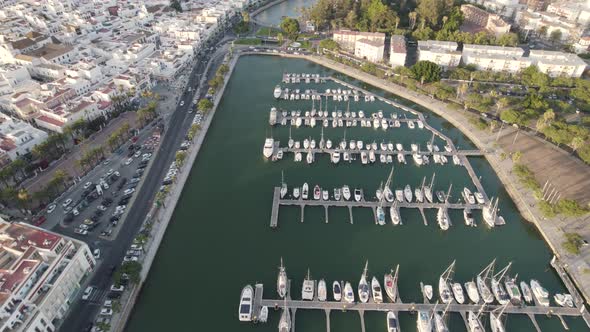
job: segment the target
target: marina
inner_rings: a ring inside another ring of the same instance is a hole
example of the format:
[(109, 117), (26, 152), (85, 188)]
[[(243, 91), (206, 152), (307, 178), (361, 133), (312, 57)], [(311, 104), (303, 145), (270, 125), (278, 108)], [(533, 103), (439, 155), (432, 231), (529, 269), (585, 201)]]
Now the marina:
[[(353, 291), (350, 298), (340, 298), (339, 292), (320, 299), (314, 288), (310, 288), (303, 293), (301, 300), (293, 298), (291, 291), (292, 280), (285, 281), (287, 292), (278, 299), (267, 299), (263, 298), (264, 284), (255, 284), (255, 299), (253, 303), (253, 312), (252, 321), (258, 322), (257, 313), (270, 309), (288, 311), (291, 318), (289, 327), (286, 331), (295, 332), (295, 321), (297, 310), (320, 310), (325, 312), (326, 318), (326, 331), (330, 331), (330, 315), (332, 311), (357, 311), (361, 318), (360, 330), (365, 332), (364, 313), (373, 311), (391, 313), (398, 318), (401, 311), (419, 315), (418, 324), (420, 324), (420, 313), (427, 313), (425, 319), (434, 325), (437, 318), (441, 320), (435, 324), (447, 325), (445, 316), (452, 313), (459, 314), (462, 318), (468, 331), (473, 331), (468, 320), (474, 317), (479, 321), (489, 315), (491, 324), (502, 327), (501, 331), (505, 330), (503, 321), (507, 315), (523, 315), (530, 319), (536, 331), (542, 332), (536, 320), (537, 315), (552, 317), (557, 317), (565, 330), (570, 328), (562, 317), (566, 316), (581, 317), (590, 325), (590, 316), (583, 306), (583, 302), (577, 302), (568, 306), (559, 306), (541, 305), (538, 301), (518, 304), (486, 303), (482, 301), (466, 303), (456, 293), (446, 302), (441, 285), (449, 283), (449, 277), (455, 262), (441, 275), (438, 287), (441, 298), (433, 304), (426, 298), (433, 295), (424, 293), (425, 287), (423, 283), (419, 283), (424, 295), (424, 303), (404, 302), (397, 292), (399, 265), (396, 269), (394, 279), (391, 273), (384, 275), (384, 286), (396, 293), (396, 296), (388, 296), (388, 302), (383, 299), (378, 279), (374, 277), (372, 282), (373, 286), (365, 292), (365, 281), (368, 276), (367, 269), (367, 261), (358, 288), (359, 295), (356, 299)], [(316, 281), (311, 279), (309, 269), (303, 285), (315, 285)], [(559, 273), (559, 263), (555, 257), (550, 261)], [(580, 299), (578, 292), (574, 287), (571, 294), (573, 298)], [(247, 285), (244, 290), (251, 289), (251, 285)], [(495, 281), (493, 277), (491, 282), (493, 287)], [(535, 285), (535, 280), (531, 280), (531, 285)], [(339, 285), (345, 282), (334, 281)], [(445, 302), (448, 304), (439, 304), (439, 301)], [(346, 282), (347, 289), (350, 284)]]
[[(465, 156), (489, 198), (499, 198), (499, 209), (507, 224), (495, 232), (482, 222), (482, 209), (471, 210), (478, 227), (461, 227), (464, 210), (448, 209), (452, 231), (442, 232), (435, 225), (436, 209), (423, 209), (430, 227), (424, 227), (420, 209), (401, 208), (403, 227), (391, 227), (389, 210), (385, 207), (387, 226), (374, 228), (375, 216), (372, 208), (353, 208), (354, 224), (350, 225), (348, 208), (329, 207), (329, 224), (325, 224), (325, 209), (320, 206), (305, 206), (305, 224), (300, 224), (300, 206), (280, 206), (280, 229), (272, 230), (269, 226), (274, 190), (280, 184), (282, 171), (289, 188), (285, 199), (291, 199), (292, 189), (307, 182), (311, 202), (315, 185), (329, 189), (330, 201), (334, 198), (333, 189), (348, 184), (353, 196), (355, 188), (363, 188), (366, 199), (374, 201), (375, 191), (386, 180), (392, 165), (376, 163), (369, 168), (357, 162), (335, 165), (322, 155), (310, 166), (294, 163), (290, 156), (275, 164), (261, 154), (265, 137), (272, 137), (286, 147), (290, 128), (294, 139), (302, 141), (308, 137), (320, 138), (320, 128), (281, 126), (268, 127), (269, 111), (272, 107), (294, 109), (310, 109), (312, 101), (278, 101), (269, 93), (280, 81), (283, 73), (318, 73), (323, 77), (335, 77), (365, 89), (376, 96), (376, 102), (361, 104), (367, 114), (380, 110), (402, 114), (402, 110), (381, 101), (379, 95), (390, 99), (394, 96), (308, 61), (265, 56), (242, 56), (232, 75), (181, 196), (163, 242), (126, 330), (132, 332), (201, 329), (228, 331), (276, 332), (282, 312), (273, 310), (276, 301), (281, 309), (284, 305), (275, 292), (280, 256), (285, 260), (293, 289), (293, 300), (299, 300), (303, 281), (309, 268), (313, 281), (325, 280), (328, 293), (326, 302), (333, 302), (332, 281), (350, 280), (358, 302), (357, 287), (365, 259), (370, 261), (369, 287), (373, 272), (389, 272), (393, 262), (400, 265), (399, 291), (404, 304), (424, 303), (419, 281), (433, 285), (432, 294), (438, 296), (437, 278), (455, 258), (460, 264), (453, 277), (462, 282), (468, 281), (496, 256), (501, 268), (517, 257), (511, 268), (519, 272), (517, 281), (535, 279), (550, 292), (551, 307), (556, 306), (553, 296), (557, 293), (572, 293), (562, 283), (561, 275), (548, 266), (552, 253), (534, 227), (522, 218), (486, 158)], [(447, 164), (416, 167), (408, 159), (408, 165), (396, 166), (392, 188), (410, 184), (413, 189), (420, 186), (426, 176), (426, 186), (435, 172), (434, 189), (446, 191), (453, 184), (451, 203), (458, 200), (464, 187), (479, 192), (465, 168)], [(328, 314), (330, 330), (342, 332), (360, 332), (363, 325), (366, 332), (385, 331), (387, 312), (370, 310), (359, 313), (342, 312), (341, 308)], [(401, 143), (408, 151), (411, 143), (427, 143), (432, 135), (426, 130), (410, 129), (403, 123), (401, 128), (387, 131), (356, 127), (346, 129), (346, 136), (356, 140)], [(267, 324), (239, 322), (238, 307), (241, 291), (247, 282), (255, 289), (254, 303), (269, 299)], [(452, 140), (458, 151), (477, 149), (459, 130), (440, 117), (407, 101), (399, 100), (408, 107), (424, 112), (428, 124)], [(326, 311), (298, 309), (290, 318), (298, 331), (315, 332), (326, 331)], [(504, 314), (507, 331), (537, 331), (527, 314)], [(557, 315), (533, 314), (541, 331), (562, 331), (562, 323)], [(417, 314), (410, 311), (399, 311), (396, 316), (402, 332), (416, 331)], [(451, 332), (467, 331), (461, 314), (449, 313), (445, 317)], [(581, 317), (562, 315), (571, 331), (590, 331)], [(343, 128), (325, 128), (325, 137), (341, 142), (344, 132)], [(311, 83), (306, 88), (321, 90), (339, 88), (334, 81), (328, 81), (319, 88)], [(256, 290), (257, 283), (264, 284), (264, 293), (259, 295)], [(216, 300), (216, 304), (197, 300), (201, 298)], [(395, 304), (384, 295), (384, 305)], [(486, 330), (491, 331), (487, 312)], [(378, 278), (384, 289), (382, 274)], [(436, 309), (445, 310), (440, 302)]]

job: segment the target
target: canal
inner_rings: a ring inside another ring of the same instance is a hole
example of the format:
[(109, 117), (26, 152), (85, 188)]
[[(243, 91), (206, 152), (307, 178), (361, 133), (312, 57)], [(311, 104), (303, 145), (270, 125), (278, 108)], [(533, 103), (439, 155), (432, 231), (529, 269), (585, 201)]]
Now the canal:
[(269, 8), (256, 16), (256, 19), (261, 23), (267, 26), (271, 26), (278, 27), (284, 17), (290, 17), (295, 18), (301, 16), (301, 8), (306, 8), (314, 4), (317, 0), (287, 0)]
[[(465, 227), (461, 211), (450, 211), (453, 227), (444, 233), (436, 225), (435, 211), (426, 211), (430, 226), (424, 226), (418, 211), (402, 210), (403, 226), (376, 226), (370, 209), (354, 209), (354, 225), (349, 224), (347, 209), (330, 209), (330, 222), (325, 224), (323, 208), (306, 208), (305, 223), (300, 223), (299, 208), (281, 208), (278, 229), (272, 230), (269, 226), (273, 187), (280, 184), (282, 170), (289, 185), (316, 184), (329, 189), (346, 184), (363, 188), (369, 198), (395, 165), (392, 187), (416, 186), (436, 173), (435, 190), (445, 190), (453, 183), (452, 200), (460, 199), (459, 192), (465, 185), (474, 190), (465, 168), (448, 164), (423, 166), (389, 164), (361, 165), (359, 161), (349, 164), (332, 165), (327, 155), (317, 156), (315, 164), (294, 163), (292, 153), (275, 163), (264, 160), (261, 150), (266, 136), (272, 135), (285, 146), (289, 135), (288, 127), (270, 127), (268, 123), (269, 110), (273, 106), (289, 109), (309, 109), (312, 101), (276, 101), (271, 94), (285, 72), (316, 73), (335, 76), (381, 95), (380, 91), (310, 62), (269, 56), (247, 56), (240, 59), (230, 80), (150, 273), (127, 327), (128, 332), (209, 330), (214, 331), (276, 331), (280, 313), (271, 310), (269, 322), (264, 325), (238, 322), (237, 313), (240, 291), (246, 284), (265, 283), (265, 298), (276, 297), (276, 278), (280, 257), (284, 259), (289, 277), (293, 280), (294, 298), (300, 298), (301, 284), (308, 268), (315, 279), (325, 278), (329, 286), (333, 280), (350, 280), (356, 289), (365, 261), (369, 260), (369, 275), (380, 278), (396, 264), (400, 264), (400, 293), (404, 302), (421, 301), (419, 282), (436, 285), (440, 274), (453, 260), (457, 260), (455, 279), (462, 283), (470, 280), (494, 258), (498, 259), (497, 270), (513, 261), (512, 275), (518, 273), (519, 280), (537, 279), (552, 293), (566, 291), (549, 264), (552, 255), (535, 228), (521, 217), (490, 166), (483, 158), (469, 158), (489, 196), (499, 197), (501, 213), (508, 225), (491, 230), (483, 225), (480, 212), (475, 213), (478, 228)], [(383, 140), (425, 146), (430, 137), (428, 131), (404, 127), (386, 131), (358, 127), (345, 130), (347, 139), (361, 139), (366, 142)], [(443, 119), (408, 102), (403, 102), (426, 113), (428, 122), (451, 138), (459, 149), (474, 148), (465, 136)], [(355, 312), (331, 312), (332, 331), (360, 332), (360, 318)], [(324, 312), (297, 311), (297, 331), (325, 331)], [(350, 109), (370, 113), (381, 109), (386, 113), (404, 113), (383, 103), (350, 102)], [(534, 331), (533, 325), (526, 316), (509, 316), (506, 327), (512, 331)], [(385, 313), (368, 313), (365, 318), (368, 331), (385, 331)], [(310, 137), (319, 140), (321, 127), (291, 129), (295, 141)], [(563, 331), (559, 319), (537, 316), (542, 331)], [(402, 313), (400, 318), (403, 331), (414, 331), (416, 316)], [(325, 137), (338, 142), (344, 137), (344, 128), (330, 128), (324, 130)], [(451, 314), (449, 324), (450, 331), (466, 331), (459, 315)], [(336, 87), (335, 83), (289, 85), (288, 88), (321, 89)], [(581, 319), (567, 318), (571, 331), (588, 331)], [(330, 102), (327, 109), (346, 109), (347, 104)]]

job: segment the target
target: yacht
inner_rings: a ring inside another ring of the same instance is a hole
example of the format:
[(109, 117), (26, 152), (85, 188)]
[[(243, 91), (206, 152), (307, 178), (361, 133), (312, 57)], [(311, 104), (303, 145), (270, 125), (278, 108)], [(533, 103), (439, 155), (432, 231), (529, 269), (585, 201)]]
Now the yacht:
[(268, 319), (268, 308), (267, 306), (263, 306), (261, 309), (260, 314), (258, 320), (259, 322), (266, 323)]
[(418, 332), (432, 332), (432, 327), (433, 329), (432, 323), (429, 312), (427, 311), (419, 311), (418, 313), (417, 324), (417, 328)]
[(326, 201), (329, 200), (329, 191), (327, 190), (322, 190), (322, 200)]
[(360, 201), (361, 201), (363, 197), (362, 192), (360, 189), (355, 189), (354, 192), (354, 197), (355, 201), (359, 202)]
[(361, 160), (362, 164), (367, 164), (368, 162), (368, 158), (367, 153), (366, 151), (362, 151), (361, 154)]
[(378, 206), (376, 210), (378, 224), (382, 226), (386, 224), (385, 219), (385, 214), (384, 210), (382, 206)]
[(318, 283), (318, 290), (317, 288), (318, 300), (321, 301), (326, 301), (327, 297), (327, 292), (326, 283), (324, 279), (320, 279)]
[(269, 123), (272, 127), (273, 126), (277, 123), (277, 109), (274, 107), (272, 107), (270, 113), (269, 119)]
[(506, 290), (510, 299), (510, 303), (514, 304), (515, 305), (520, 305), (522, 301), (522, 296), (517, 284), (515, 278), (512, 278), (506, 277), (504, 283)]
[(307, 183), (304, 183), (302, 187), (301, 197), (305, 200), (308, 199), (309, 193), (309, 187)]
[(437, 312), (434, 312), (433, 315), (434, 327), (434, 331), (437, 332), (449, 332), (449, 330), (444, 319), (442, 315)]
[(561, 294), (559, 293), (554, 295), (554, 301), (559, 305), (563, 307), (567, 307), (572, 308), (574, 307), (574, 304), (572, 295), (568, 294)]
[(485, 200), (483, 194), (480, 192), (475, 192), (474, 194), (475, 198), (479, 204), (484, 204), (485, 202)]
[(355, 299), (354, 298), (354, 294), (353, 289), (350, 283), (348, 282), (345, 283), (344, 292), (344, 301), (348, 303), (353, 303)]
[(401, 222), (401, 217), (400, 213), (399, 208), (397, 205), (397, 202), (396, 202), (392, 204), (390, 208), (390, 217), (393, 225), (399, 225)]
[(273, 94), (274, 98), (278, 99), (279, 98), (281, 97), (282, 91), (282, 87), (281, 89), (280, 85), (276, 85), (274, 89)]
[(424, 199), (423, 191), (422, 188), (415, 188), (414, 193), (414, 195), (416, 199), (416, 201), (422, 203)]
[(298, 199), (300, 196), (300, 189), (299, 187), (295, 187), (294, 189), (293, 187), (293, 194), (292, 194), (295, 199)]
[(400, 143), (396, 143), (396, 149), (401, 152), (402, 150), (403, 152), (403, 145)]
[(302, 289), (302, 300), (313, 300), (314, 296), (314, 292), (315, 282), (311, 278), (309, 269), (306, 277), (303, 282)]
[(486, 284), (484, 279), (479, 275), (478, 275), (476, 279), (476, 282), (479, 293), (484, 302), (488, 304), (493, 302), (494, 300), (493, 294), (491, 292), (489, 288)]
[(531, 303), (533, 300), (533, 298), (531, 290), (529, 286), (526, 281), (521, 281), (520, 284), (520, 289), (521, 289), (524, 300), (528, 303)]
[(340, 153), (337, 149), (336, 151), (332, 152), (331, 158), (331, 162), (335, 164), (338, 164), (340, 160)]
[(469, 298), (473, 303), (479, 303), (480, 299), (476, 284), (474, 281), (469, 281), (464, 284), (466, 291)]
[(406, 164), (406, 160), (404, 154), (400, 152), (400, 153), (397, 154), (397, 158), (399, 163), (401, 164), (403, 164), (401, 163)]
[(327, 149), (331, 149), (332, 147), (332, 141), (328, 139), (326, 142), (326, 147)]
[(383, 296), (381, 287), (379, 282), (376, 277), (373, 276), (371, 284), (371, 288), (373, 299), (375, 303), (382, 303), (383, 301)]
[(285, 304), (279, 323), (279, 332), (289, 332), (291, 327), (291, 320), (289, 311), (286, 307), (286, 305)]
[(387, 315), (387, 332), (400, 332), (398, 321), (398, 320), (394, 312), (393, 311), (389, 311)]
[(469, 332), (485, 332), (484, 328), (477, 314), (472, 311), (468, 311), (468, 322)]
[(321, 190), (319, 186), (320, 185), (315, 185), (317, 186), (314, 186), (313, 196), (314, 200), (319, 200), (321, 196)]
[(348, 185), (344, 185), (342, 189), (342, 194), (344, 199), (348, 201), (351, 197), (351, 194), (350, 189)]
[(465, 298), (464, 294), (463, 289), (460, 283), (453, 283), (452, 285), (452, 289), (454, 297), (457, 302), (457, 303), (462, 304), (465, 302)]
[(432, 285), (424, 285), (423, 290), (424, 294), (428, 300), (431, 300), (433, 296), (433, 289)]
[(418, 153), (412, 153), (412, 156), (414, 161), (417, 166), (420, 166), (424, 164), (424, 160), (422, 155)]
[(342, 195), (341, 192), (341, 188), (334, 188), (334, 199), (337, 201), (341, 200)]
[(386, 185), (383, 191), (383, 194), (386, 201), (391, 203), (392, 202), (393, 202), (395, 198), (392, 191), (389, 186)]
[(549, 305), (549, 294), (547, 290), (546, 289), (542, 287), (538, 281), (533, 279), (530, 283), (532, 291), (533, 294), (539, 304), (543, 306), (548, 307)]
[(399, 189), (398, 188), (395, 192), (396, 200), (399, 202), (404, 202), (404, 194), (403, 190)]
[(280, 261), (279, 273), (277, 279), (277, 291), (280, 298), (284, 298), (286, 296), (287, 288), (287, 283), (288, 281), (285, 266), (284, 268), (282, 257)]
[(333, 297), (335, 301), (341, 301), (342, 297), (342, 292), (340, 284), (338, 281), (334, 281), (332, 286), (333, 292)]
[(310, 151), (309, 150), (306, 156), (306, 160), (308, 164), (309, 164), (313, 163), (314, 159), (313, 153)]
[(395, 303), (397, 300), (397, 272), (398, 274), (399, 264), (394, 275), (392, 269), (390, 273), (384, 275), (384, 285), (386, 293), (389, 298), (391, 302)]
[(366, 277), (367, 277), (368, 267), (368, 262), (366, 262), (365, 267), (361, 276), (361, 278), (359, 282), (358, 291), (359, 298), (361, 302), (366, 303), (368, 302), (370, 295), (370, 291), (368, 283)]
[(407, 202), (412, 202), (413, 196), (411, 188), (409, 184), (405, 186), (404, 191), (404, 196)]
[(271, 157), (274, 151), (274, 139), (272, 138), (267, 138), (265, 141), (263, 149), (263, 153), (264, 157), (268, 159), (269, 158)]
[(471, 191), (466, 187), (464, 187), (462, 194), (465, 201), (466, 202), (467, 202), (470, 204), (475, 204), (475, 198)]
[(252, 321), (252, 313), (253, 293), (253, 289), (251, 285), (248, 285), (243, 288), (241, 294), (239, 310), (239, 321)]
[(465, 223), (467, 226), (476, 226), (475, 223), (472, 213), (470, 209), (467, 208), (463, 210), (463, 214)]
[(412, 120), (408, 120), (407, 124), (409, 129), (414, 129), (415, 127), (415, 125), (413, 121)]

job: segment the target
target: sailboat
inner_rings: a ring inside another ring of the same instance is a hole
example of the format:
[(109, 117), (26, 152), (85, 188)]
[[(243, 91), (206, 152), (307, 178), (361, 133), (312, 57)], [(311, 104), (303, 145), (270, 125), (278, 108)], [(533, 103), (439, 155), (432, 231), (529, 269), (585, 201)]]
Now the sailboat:
[(495, 227), (497, 219), (498, 203), (498, 199), (496, 199), (495, 204), (493, 198), (488, 204), (483, 207), (482, 214), (484, 220), (489, 227)]
[(517, 306), (521, 304), (522, 300), (522, 296), (517, 284), (516, 285), (516, 281), (517, 275), (513, 278), (509, 277), (510, 276), (505, 276), (504, 280), (505, 278), (504, 284), (506, 288), (506, 292), (507, 292), (510, 298), (510, 303)]
[(314, 280), (312, 280), (310, 275), (310, 271), (308, 268), (308, 272), (306, 277), (303, 282), (302, 289), (302, 299), (305, 300), (313, 300), (314, 294), (314, 288), (315, 284)]
[(412, 201), (413, 196), (411, 188), (409, 184), (405, 186), (404, 191), (404, 196), (407, 201), (411, 203)]
[(479, 314), (476, 314), (472, 311), (468, 311), (468, 318), (467, 316), (469, 332), (483, 332), (485, 331), (483, 326), (479, 318)]
[(424, 200), (424, 192), (425, 176), (420, 187), (415, 188), (414, 193), (417, 202), (422, 203)]
[(524, 300), (528, 303), (531, 303), (533, 300), (533, 298), (531, 290), (529, 286), (526, 281), (521, 281), (520, 284), (520, 286)]
[(401, 217), (399, 209), (398, 203), (396, 200), (390, 207), (390, 217), (393, 225), (399, 225), (401, 222)]
[(428, 202), (432, 203), (433, 201), (433, 186), (435, 177), (435, 173), (433, 173), (433, 176), (429, 185), (430, 186), (424, 186), (423, 190), (424, 192), (424, 196)]
[(397, 284), (399, 269), (399, 264), (396, 266), (395, 273), (392, 269), (390, 273), (384, 275), (384, 283), (385, 291), (390, 300), (395, 303), (397, 300), (398, 293), (397, 292)]
[(473, 303), (479, 303), (480, 299), (479, 292), (478, 292), (476, 283), (472, 280), (473, 281), (466, 282), (464, 286), (465, 286), (466, 291), (469, 298)]
[(387, 315), (387, 332), (400, 332), (398, 320), (394, 312), (393, 311), (389, 311)]
[(370, 295), (368, 283), (366, 279), (368, 270), (368, 261), (367, 261), (359, 282), (358, 291), (359, 298), (361, 302), (366, 303), (368, 302)]
[(288, 146), (289, 148), (293, 148), (294, 144), (294, 140), (292, 139), (291, 132), (291, 127), (289, 127), (289, 135)]
[(493, 269), (496, 260), (495, 259), (479, 273), (476, 278), (476, 282), (479, 293), (482, 299), (486, 304), (490, 304), (494, 301), (494, 297), (492, 293), (486, 283), (489, 274)]
[(277, 291), (280, 298), (284, 298), (286, 296), (287, 290), (287, 283), (288, 281), (285, 266), (284, 268), (282, 257), (281, 258), (280, 263), (279, 272), (277, 280)]
[(281, 172), (282, 178), (281, 182), (280, 197), (281, 199), (285, 197), (288, 192), (287, 184), (284, 181), (284, 177), (283, 172)]
[(337, 301), (341, 301), (342, 297), (342, 291), (340, 283), (338, 281), (334, 281), (332, 285), (333, 295), (334, 300)]
[(502, 281), (505, 275), (509, 269), (512, 263), (509, 263), (508, 265), (497, 273), (492, 276), (491, 281), (492, 291), (497, 301), (502, 305), (506, 304), (510, 302), (510, 297), (503, 286)]
[(444, 207), (439, 207), (437, 213), (437, 220), (438, 224), (442, 231), (443, 230), (448, 230), (450, 225), (450, 221), (448, 213), (448, 210)]
[(457, 303), (462, 304), (466, 301), (465, 300), (463, 289), (460, 283), (453, 283), (452, 285), (452, 289), (454, 297), (457, 302)]
[(505, 332), (506, 330), (502, 321), (502, 315), (508, 304), (504, 305), (504, 306), (497, 308), (494, 310), (490, 312), (490, 324), (492, 332)]
[(438, 303), (438, 301), (433, 310), (434, 331), (437, 332), (449, 332), (449, 330), (447, 326), (444, 318), (447, 312), (450, 303), (448, 304), (442, 314), (439, 314), (436, 310), (436, 309)]
[(279, 332), (289, 332), (291, 327), (291, 319), (290, 315), (289, 310), (286, 305), (286, 298), (284, 301), (284, 306), (282, 314), (280, 319), (278, 329), (279, 327)]
[(451, 289), (448, 282), (453, 272), (455, 261), (453, 261), (449, 267), (443, 272), (439, 278), (439, 284), (438, 286), (439, 290), (439, 294), (442, 302), (446, 304), (453, 301), (453, 297)]
[(321, 301), (326, 301), (327, 297), (327, 292), (326, 283), (324, 279), (320, 279), (318, 283), (318, 290), (317, 288), (318, 300)]
[(418, 332), (432, 332), (432, 323), (430, 315), (428, 311), (419, 311), (418, 313), (417, 322), (417, 326)]
[(304, 183), (302, 187), (302, 190), (301, 195), (302, 199), (307, 200), (309, 196), (309, 187), (307, 183)]
[(375, 303), (382, 303), (383, 301), (383, 295), (380, 283), (379, 282), (375, 276), (373, 276), (371, 283), (371, 288), (373, 299)]
[(350, 283), (348, 282), (345, 283), (344, 292), (344, 301), (348, 303), (353, 303), (354, 301), (354, 294), (353, 289)]

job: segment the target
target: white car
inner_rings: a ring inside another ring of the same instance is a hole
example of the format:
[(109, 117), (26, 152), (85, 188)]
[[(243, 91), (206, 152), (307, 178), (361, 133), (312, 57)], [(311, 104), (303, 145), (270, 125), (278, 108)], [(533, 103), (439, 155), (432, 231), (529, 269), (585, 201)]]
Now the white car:
[(126, 209), (126, 205), (120, 205), (116, 207), (116, 211), (124, 211)]
[(110, 308), (101, 308), (100, 315), (107, 316), (111, 316), (113, 313), (112, 309)]
[(102, 185), (103, 189), (107, 190), (108, 188), (109, 190), (109, 186), (106, 182), (102, 182)]
[(108, 208), (102, 205), (99, 205), (97, 208), (99, 210), (104, 211), (108, 210), (106, 209)]
[(134, 155), (135, 158), (137, 158), (141, 156), (141, 151), (137, 151)]
[(110, 288), (110, 291), (117, 292), (123, 292), (125, 288), (123, 285), (119, 285), (119, 287), (116, 287), (115, 284), (112, 284)]
[(124, 165), (125, 164), (126, 166), (131, 164), (133, 162), (133, 158), (129, 158), (125, 161)]
[(72, 210), (72, 214), (75, 216), (78, 216), (80, 214), (77, 208), (75, 208)]
[(126, 190), (122, 193), (125, 195), (129, 195), (134, 193), (135, 191), (135, 189), (133, 188), (131, 188)]
[(93, 255), (95, 259), (99, 259), (100, 257), (100, 253), (101, 255), (100, 249), (96, 248), (98, 249), (96, 249), (93, 251)]
[(88, 300), (93, 292), (95, 291), (94, 287), (90, 286), (84, 290), (82, 297), (82, 300)]
[(104, 304), (102, 305), (106, 308), (111, 308), (112, 306), (112, 300), (105, 300)]
[(48, 206), (47, 210), (47, 214), (49, 214), (53, 212), (55, 210), (56, 206), (55, 204), (52, 204)]
[(133, 261), (134, 262), (138, 261), (138, 257), (134, 256), (125, 256), (123, 260), (125, 261), (123, 262), (129, 262)]
[(72, 203), (72, 199), (70, 198), (66, 199), (63, 203), (62, 206), (65, 208), (71, 204)]
[(181, 101), (180, 104), (180, 106), (184, 106), (184, 101)]
[(88, 233), (88, 231), (84, 229), (78, 228), (77, 228), (73, 231), (77, 234), (83, 235), (87, 235)]
[(107, 173), (106, 174), (107, 177), (113, 174), (114, 172), (114, 170), (113, 169), (109, 169)]
[(87, 189), (93, 185), (92, 182), (86, 182), (84, 185), (84, 189)]

